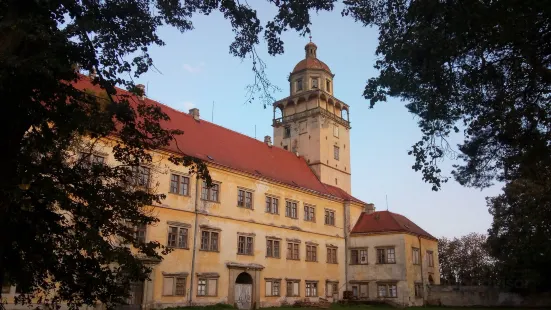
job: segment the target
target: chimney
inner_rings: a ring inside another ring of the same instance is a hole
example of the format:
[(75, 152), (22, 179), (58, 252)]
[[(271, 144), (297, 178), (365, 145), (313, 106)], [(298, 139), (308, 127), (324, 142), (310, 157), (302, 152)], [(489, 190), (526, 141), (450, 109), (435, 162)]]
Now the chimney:
[(268, 135), (264, 137), (264, 141), (267, 145), (271, 147), (272, 145), (271, 136), (268, 136)]
[(365, 213), (370, 214), (375, 212), (375, 207), (373, 203), (369, 203), (365, 205), (364, 211)]
[(199, 121), (200, 120), (200, 116), (199, 109), (195, 108), (193, 108), (189, 110), (189, 114), (197, 121)]
[(72, 70), (76, 73), (80, 73), (80, 67), (79, 63), (73, 63), (71, 67), (72, 67)]
[(96, 78), (97, 72), (96, 74), (96, 70), (97, 69), (93, 68), (89, 71), (89, 77), (92, 81), (93, 80)]
[(137, 84), (139, 85), (136, 85), (136, 88), (140, 90), (141, 94), (139, 96), (140, 99), (143, 100), (144, 100), (145, 96), (145, 85), (141, 84)]

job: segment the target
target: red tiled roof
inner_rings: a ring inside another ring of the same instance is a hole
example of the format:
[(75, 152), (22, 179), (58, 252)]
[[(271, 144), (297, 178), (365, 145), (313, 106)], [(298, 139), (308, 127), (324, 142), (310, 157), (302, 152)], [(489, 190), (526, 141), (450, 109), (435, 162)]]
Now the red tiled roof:
[[(293, 153), (275, 146), (271, 147), (260, 141), (204, 120), (197, 121), (189, 114), (176, 110), (151, 99), (145, 98), (146, 102), (160, 106), (163, 112), (170, 116), (170, 121), (161, 123), (165, 129), (177, 129), (182, 130), (184, 134), (177, 136), (166, 149), (176, 153), (182, 153), (219, 165), (286, 184), (291, 186), (309, 189), (324, 195), (328, 195), (345, 200), (352, 200), (359, 203), (364, 203), (340, 189), (322, 183), (312, 171), (303, 157), (298, 157)], [(94, 86), (86, 76), (82, 77), (74, 86), (78, 89), (100, 90), (99, 86)], [(131, 95), (130, 103), (137, 102), (138, 98), (126, 91), (117, 88), (118, 95)]]
[(370, 214), (363, 212), (356, 223), (351, 232), (351, 234), (362, 234), (391, 232), (408, 233), (436, 240), (437, 239), (407, 218), (405, 216), (387, 211), (377, 211)]
[(310, 57), (308, 57), (297, 63), (292, 72), (293, 73), (306, 69), (320, 69), (325, 70), (330, 73), (332, 73), (331, 72), (328, 66), (322, 61), (316, 58)]
[(347, 192), (340, 188), (336, 187), (332, 185), (327, 184), (323, 183), (326, 187), (334, 196), (341, 197), (345, 200), (349, 201), (353, 201), (362, 204), (366, 204), (366, 203), (358, 199), (347, 193)]

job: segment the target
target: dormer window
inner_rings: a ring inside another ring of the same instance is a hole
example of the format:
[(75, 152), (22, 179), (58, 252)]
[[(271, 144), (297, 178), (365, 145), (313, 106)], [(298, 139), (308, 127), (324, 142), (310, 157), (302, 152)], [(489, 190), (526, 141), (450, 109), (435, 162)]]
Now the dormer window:
[(319, 88), (318, 83), (318, 78), (312, 78), (312, 84), (311, 82), (312, 88), (312, 89), (316, 89)]
[(326, 90), (327, 92), (331, 92), (331, 82), (328, 78), (326, 81)]
[(297, 79), (296, 82), (296, 91), (301, 91), (303, 90), (302, 79)]

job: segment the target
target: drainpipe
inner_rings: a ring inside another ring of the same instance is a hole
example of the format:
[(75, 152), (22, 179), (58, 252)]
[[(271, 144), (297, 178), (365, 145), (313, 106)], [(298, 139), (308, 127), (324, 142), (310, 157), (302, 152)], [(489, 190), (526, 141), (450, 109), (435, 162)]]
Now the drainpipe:
[(349, 234), (348, 230), (350, 219), (350, 203), (348, 202), (344, 202), (344, 208), (345, 212), (344, 221), (344, 226), (343, 230), (345, 239), (345, 260), (344, 264), (345, 268), (345, 291), (348, 291), (348, 261), (349, 263), (348, 252)]
[(191, 269), (190, 285), (189, 302), (189, 306), (192, 306), (192, 300), (194, 283), (195, 267), (196, 256), (197, 248), (198, 223), (198, 209), (200, 190), (199, 185), (200, 179), (197, 175), (195, 185), (195, 216), (193, 244), (192, 262)]
[(421, 272), (421, 279), (423, 290), (422, 299), (423, 297), (423, 306), (425, 306), (425, 293), (424, 276), (423, 267), (422, 250), (421, 237), (419, 236), (418, 235), (419, 249)]

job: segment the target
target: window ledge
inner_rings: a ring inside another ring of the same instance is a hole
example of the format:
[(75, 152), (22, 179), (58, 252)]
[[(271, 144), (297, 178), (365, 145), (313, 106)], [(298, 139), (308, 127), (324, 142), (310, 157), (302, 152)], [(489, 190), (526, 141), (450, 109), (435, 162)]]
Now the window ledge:
[[(168, 246), (166, 247), (174, 250), (188, 250), (191, 248), (187, 247), (182, 247), (184, 248), (176, 247), (172, 247)], [(166, 296), (176, 296), (174, 295), (163, 295)], [(177, 295), (180, 296), (182, 295)]]
[(369, 265), (369, 263), (351, 263), (348, 265)]
[(316, 263), (319, 261), (315, 260), (304, 260), (307, 262), (312, 262)]
[(216, 201), (207, 199), (200, 198), (201, 201), (209, 202), (213, 203), (217, 203), (220, 204), (220, 201)]
[(250, 210), (254, 210), (254, 208), (253, 207), (249, 208), (244, 206), (241, 206), (237, 205), (238, 208)]
[(196, 295), (196, 297), (218, 297), (218, 295)]
[[(186, 197), (190, 198), (192, 196), (189, 194), (181, 194), (177, 193), (169, 192), (169, 194), (182, 197)], [(162, 295), (165, 296), (176, 296), (174, 295)], [(179, 294), (178, 296), (180, 296)]]
[(254, 254), (240, 253), (236, 253), (237, 255), (248, 256), (254, 256)]
[(300, 259), (288, 258), (287, 259), (287, 260), (300, 261)]
[(213, 250), (199, 249), (199, 251), (207, 252), (211, 252), (218, 253), (221, 251), (217, 250)]
[(269, 256), (265, 256), (265, 258), (279, 259), (282, 257)]

